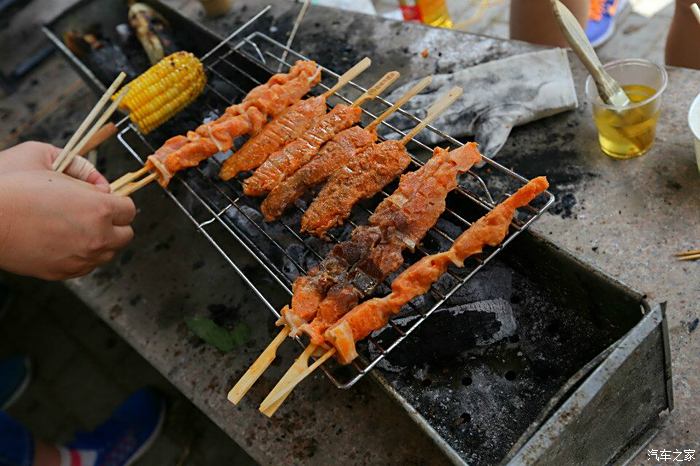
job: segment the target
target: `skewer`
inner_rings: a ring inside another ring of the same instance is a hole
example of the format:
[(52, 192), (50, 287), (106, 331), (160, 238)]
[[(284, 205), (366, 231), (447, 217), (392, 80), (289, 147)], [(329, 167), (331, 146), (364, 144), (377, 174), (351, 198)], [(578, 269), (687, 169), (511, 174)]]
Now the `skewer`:
[[(127, 189), (122, 191), (130, 194), (145, 186), (157, 178), (148, 176), (149, 181), (145, 183), (141, 183), (138, 179), (150, 171), (144, 167), (137, 171), (128, 173), (124, 175), (110, 184), (113, 193), (125, 186), (131, 186)], [(339, 77), (335, 85), (322, 94), (326, 99), (338, 91), (363, 72), (371, 65), (371, 58), (365, 57)]]
[[(252, 386), (267, 369), (275, 358), (279, 346), (283, 343), (290, 332), (289, 326), (285, 325), (284, 327), (265, 349), (228, 393), (228, 399), (231, 403), (236, 404), (242, 399)], [(370, 130), (378, 125), (432, 82), (432, 76), (427, 76), (411, 88), (390, 107), (365, 128)], [(374, 87), (384, 80), (380, 80)], [(112, 184), (119, 182), (119, 179)]]
[(271, 417), (291, 393), (293, 389), (298, 383), (309, 375), (328, 359), (335, 354), (336, 348), (331, 348), (309, 366), (309, 359), (315, 352), (318, 347), (316, 345), (310, 344), (296, 360), (274, 388), (262, 402), (259, 409), (266, 416)]
[(411, 88), (392, 105), (367, 126), (366, 129), (371, 131), (402, 106), (426, 87), (432, 82), (432, 76), (430, 75), (421, 80)]
[(126, 77), (125, 73), (121, 72), (100, 98), (93, 108), (82, 122), (75, 133), (71, 137), (52, 164), (52, 169), (57, 170), (82, 136), (87, 129), (122, 83)]
[(676, 257), (679, 257), (691, 255), (695, 255), (700, 254), (700, 249), (694, 249), (696, 250), (691, 250), (680, 252), (675, 254)]
[[(335, 348), (327, 349), (310, 367), (307, 360), (318, 349), (317, 345), (310, 344), (270, 392), (261, 404), (259, 410), (268, 417), (272, 416), (296, 386), (336, 352)], [(434, 102), (428, 110), (425, 118), (401, 139), (401, 143), (405, 145), (416, 135), (436, 118), (456, 100), (460, 97), (463, 91), (461, 87), (453, 87), (449, 92)]]
[(100, 117), (90, 130), (83, 137), (68, 153), (55, 170), (58, 172), (63, 172), (77, 155), (82, 152), (85, 147), (96, 134), (103, 126), (116, 110), (123, 99), (126, 95), (129, 89), (128, 85), (122, 89), (109, 107)]

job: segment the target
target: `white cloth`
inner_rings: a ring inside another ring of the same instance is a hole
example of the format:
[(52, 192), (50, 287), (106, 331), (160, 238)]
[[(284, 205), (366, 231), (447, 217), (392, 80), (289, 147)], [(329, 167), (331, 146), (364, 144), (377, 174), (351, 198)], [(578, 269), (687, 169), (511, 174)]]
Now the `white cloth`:
[[(454, 86), (461, 86), (464, 91), (463, 95), (434, 122), (433, 126), (454, 137), (473, 136), (480, 145), (481, 153), (491, 157), (495, 156), (505, 143), (513, 127), (565, 111), (576, 108), (578, 103), (567, 55), (563, 49), (548, 49), (540, 51), (522, 54), (481, 64), (451, 73), (434, 75), (431, 85), (404, 105), (403, 109), (421, 118), (425, 115), (427, 108), (440, 96)], [(432, 145), (442, 142), (440, 136), (424, 129), (418, 136), (419, 140)], [(409, 129), (416, 123), (400, 115), (395, 115), (389, 121), (400, 129)], [(395, 101), (417, 82), (413, 81), (398, 88), (387, 97), (388, 101)], [(384, 127), (384, 137), (398, 138)]]

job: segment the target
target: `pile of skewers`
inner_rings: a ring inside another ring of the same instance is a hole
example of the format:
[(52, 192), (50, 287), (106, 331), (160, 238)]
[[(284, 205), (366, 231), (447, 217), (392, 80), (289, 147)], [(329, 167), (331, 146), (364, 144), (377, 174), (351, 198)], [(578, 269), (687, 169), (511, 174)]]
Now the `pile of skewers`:
[[(126, 174), (111, 184), (114, 191), (127, 195), (155, 180), (166, 187), (176, 172), (197, 165), (213, 155), (231, 150), (237, 137), (248, 135), (249, 139), (222, 164), (220, 176), (224, 181), (252, 171), (243, 183), (246, 196), (266, 196), (260, 207), (267, 222), (277, 219), (304, 194), (320, 186), (320, 191), (303, 215), (300, 230), (324, 238), (328, 230), (343, 223), (359, 200), (371, 198), (407, 169), (411, 159), (404, 145), (461, 95), (462, 89), (454, 88), (436, 100), (424, 119), (400, 140), (377, 141), (376, 126), (431, 82), (428, 76), (366, 127), (359, 126), (362, 104), (380, 94), (400, 76), (397, 72), (389, 72), (350, 105), (338, 104), (327, 112), (327, 99), (371, 65), (367, 57), (342, 75), (334, 86), (319, 96), (303, 98), (320, 81), (321, 69), (312, 61), (299, 61), (286, 73), (277, 74), (249, 92), (242, 102), (231, 106), (217, 119), (185, 134), (170, 138), (149, 158), (142, 170)], [(311, 343), (261, 404), (260, 411), (271, 417), (297, 384), (333, 355), (343, 365), (357, 358), (355, 343), (382, 327), (411, 300), (427, 292), (450, 266), (462, 267), (465, 260), (488, 246), (496, 246), (504, 240), (517, 209), (525, 206), (549, 187), (544, 177), (535, 178), (465, 230), (447, 251), (425, 257), (395, 277), (388, 296), (366, 300), (377, 285), (403, 265), (403, 252), (415, 248), (444, 212), (447, 194), (458, 186), (458, 177), (482, 159), (475, 144), (470, 143), (452, 151), (436, 148), (430, 160), (418, 169), (401, 176), (397, 190), (380, 203), (365, 225), (355, 228), (349, 239), (336, 245), (319, 264), (294, 281), (292, 303), (281, 310), (281, 331), (228, 394), (229, 401), (237, 404), (274, 359), (279, 346), (289, 336), (307, 335)], [(311, 355), (319, 357), (309, 366)]]

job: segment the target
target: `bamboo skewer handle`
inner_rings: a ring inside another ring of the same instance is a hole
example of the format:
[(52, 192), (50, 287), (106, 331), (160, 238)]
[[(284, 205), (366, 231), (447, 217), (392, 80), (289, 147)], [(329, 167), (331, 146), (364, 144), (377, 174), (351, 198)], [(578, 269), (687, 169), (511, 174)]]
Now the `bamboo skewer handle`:
[(108, 101), (126, 78), (126, 74), (122, 71), (101, 97), (93, 108), (80, 125), (75, 133), (71, 137), (54, 161), (52, 167), (53, 170), (57, 170), (73, 147), (77, 143), (101, 110), (102, 110)]
[(99, 118), (91, 129), (80, 141), (75, 147), (70, 150), (55, 170), (59, 172), (63, 172), (71, 162), (74, 157), (80, 153), (88, 142), (107, 121), (116, 110), (130, 88), (126, 85), (120, 92), (116, 98), (104, 113)]
[(120, 188), (124, 186), (135, 179), (139, 178), (139, 177), (148, 173), (149, 169), (145, 166), (138, 170), (139, 171), (131, 172), (125, 174), (110, 184), (111, 191), (114, 192)]
[(339, 77), (337, 83), (323, 94), (325, 97), (329, 97), (356, 77), (368, 68), (371, 64), (371, 58), (366, 57), (352, 67)]
[(432, 76), (427, 76), (420, 81), (410, 89), (391, 106), (366, 127), (367, 130), (372, 130), (403, 105), (407, 103), (410, 99), (416, 95), (432, 82)]
[(268, 417), (272, 416), (291, 393), (294, 388), (336, 352), (335, 348), (329, 349), (311, 365), (308, 364), (310, 356), (318, 349), (316, 345), (310, 344), (306, 348), (275, 386), (261, 404), (259, 410)]
[(279, 346), (283, 343), (290, 332), (289, 326), (285, 326), (258, 357), (234, 386), (229, 392), (227, 397), (229, 401), (235, 405), (245, 396), (252, 386), (265, 371), (276, 357)]
[(388, 87), (400, 77), (400, 73), (396, 71), (391, 71), (386, 74), (355, 101), (350, 107), (358, 107), (367, 100), (371, 100), (375, 98), (379, 95)]
[(117, 126), (113, 122), (109, 122), (102, 126), (86, 143), (82, 150), (80, 151), (80, 155), (85, 155), (92, 150), (96, 148), (106, 140), (113, 136), (117, 131)]
[(128, 196), (145, 186), (157, 178), (157, 173), (151, 173), (151, 174), (137, 182), (127, 184), (121, 188), (113, 193), (120, 196)]
[(461, 96), (463, 92), (462, 88), (458, 87), (453, 87), (448, 93), (444, 95), (435, 102), (433, 104), (428, 110), (424, 119), (401, 139), (401, 143), (405, 145), (424, 128), (428, 125), (438, 116)]

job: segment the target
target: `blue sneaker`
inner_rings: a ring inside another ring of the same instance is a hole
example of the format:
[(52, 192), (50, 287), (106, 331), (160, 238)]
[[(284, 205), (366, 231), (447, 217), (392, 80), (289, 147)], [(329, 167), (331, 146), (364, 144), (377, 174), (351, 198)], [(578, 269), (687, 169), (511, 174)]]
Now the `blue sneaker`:
[(143, 455), (151, 446), (160, 433), (165, 417), (165, 399), (152, 389), (141, 389), (133, 394), (117, 408), (109, 419), (90, 433), (77, 433), (75, 441), (67, 445), (67, 448), (82, 451), (94, 451), (98, 455), (94, 466), (126, 466), (131, 464)]
[(0, 410), (5, 410), (18, 400), (29, 384), (31, 377), (31, 360), (26, 356), (16, 356), (0, 360)]
[(616, 19), (623, 10), (626, 5), (626, 0), (591, 0), (590, 4), (589, 17), (585, 32), (593, 47), (598, 47), (607, 41), (614, 33)]

